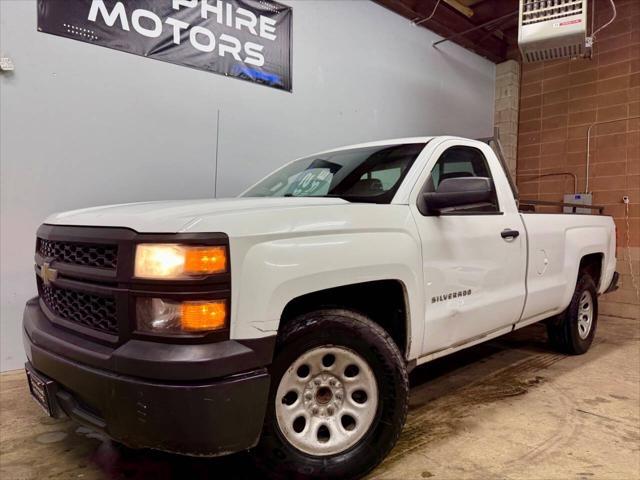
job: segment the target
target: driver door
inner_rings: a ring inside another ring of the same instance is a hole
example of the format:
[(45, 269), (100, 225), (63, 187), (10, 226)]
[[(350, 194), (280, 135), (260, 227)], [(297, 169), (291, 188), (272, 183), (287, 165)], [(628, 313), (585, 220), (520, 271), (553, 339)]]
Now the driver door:
[[(425, 296), (425, 335), (423, 341), (423, 354), (428, 354), (463, 344), (509, 326), (519, 320), (525, 300), (526, 237), (522, 223), (501, 165), (487, 145), (485, 152), (475, 141), (468, 144), (458, 140), (445, 142), (437, 147), (417, 187), (419, 191), (413, 196), (412, 207), (422, 246)], [(492, 180), (495, 197), (491, 203), (458, 208), (439, 215), (420, 214), (414, 201), (425, 191), (437, 191), (438, 184), (448, 178), (469, 177), (486, 177)], [(503, 238), (501, 234), (506, 229), (519, 231), (518, 237)]]

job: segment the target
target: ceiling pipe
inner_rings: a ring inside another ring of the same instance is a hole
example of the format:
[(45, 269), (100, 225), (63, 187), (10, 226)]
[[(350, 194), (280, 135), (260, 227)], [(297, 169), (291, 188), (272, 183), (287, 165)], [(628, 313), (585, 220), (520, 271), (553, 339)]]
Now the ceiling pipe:
[(525, 180), (521, 183), (528, 183), (540, 180), (540, 178), (554, 176), (569, 176), (573, 178), (573, 183), (574, 185), (573, 190), (574, 195), (577, 193), (578, 183), (577, 174), (570, 172), (554, 172), (556, 173), (536, 174), (522, 174), (525, 175), (533, 175), (533, 179)]
[(413, 20), (412, 21), (414, 25), (419, 25), (432, 19), (435, 14), (438, 7), (441, 1), (442, 0), (438, 0), (436, 3), (432, 12), (428, 17), (425, 17), (419, 20), (417, 18)]
[[(593, 31), (591, 35), (592, 39), (594, 39), (596, 34), (602, 30), (610, 25), (614, 21), (617, 16), (617, 12), (614, 0), (609, 0), (610, 2), (611, 7), (612, 11), (612, 17), (603, 25), (594, 31)], [(593, 19), (593, 14), (592, 17)]]
[(501, 30), (509, 26), (513, 22), (514, 18), (508, 18), (506, 21), (497, 23), (489, 26), (486, 30), (486, 34), (481, 37), (477, 42), (478, 43), (482, 42), (493, 35), (501, 40), (504, 40), (504, 34)]
[(640, 115), (637, 115), (624, 118), (612, 120), (597, 122), (594, 123), (589, 126), (587, 132), (587, 141), (586, 164), (586, 171), (585, 188), (584, 192), (589, 194), (589, 178), (590, 158), (590, 154), (591, 134), (592, 128), (599, 125), (629, 120), (636, 119), (640, 118)]
[(439, 44), (445, 42), (450, 41), (457, 38), (465, 35), (471, 32), (500, 22), (510, 17), (514, 16), (518, 14), (518, 10), (510, 13), (489, 21), (473, 27), (462, 32), (450, 36), (442, 39), (433, 43), (432, 46), (435, 47)]

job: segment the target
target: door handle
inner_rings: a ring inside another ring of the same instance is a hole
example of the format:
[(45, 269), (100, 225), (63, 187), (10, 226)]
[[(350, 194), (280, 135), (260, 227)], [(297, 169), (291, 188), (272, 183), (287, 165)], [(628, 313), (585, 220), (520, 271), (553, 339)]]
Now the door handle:
[(501, 232), (501, 237), (506, 240), (512, 240), (518, 237), (519, 235), (519, 231), (510, 229), (506, 229)]

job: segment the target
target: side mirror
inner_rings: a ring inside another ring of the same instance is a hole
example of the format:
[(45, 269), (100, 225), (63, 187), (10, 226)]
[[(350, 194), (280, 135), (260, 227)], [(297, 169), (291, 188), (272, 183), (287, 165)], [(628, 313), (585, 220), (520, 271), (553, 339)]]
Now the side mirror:
[(481, 177), (460, 177), (441, 180), (436, 192), (424, 192), (418, 203), (418, 209), (424, 215), (433, 214), (438, 215), (445, 209), (454, 207), (469, 206), (475, 204), (490, 203), (493, 198), (493, 190), (491, 178)]

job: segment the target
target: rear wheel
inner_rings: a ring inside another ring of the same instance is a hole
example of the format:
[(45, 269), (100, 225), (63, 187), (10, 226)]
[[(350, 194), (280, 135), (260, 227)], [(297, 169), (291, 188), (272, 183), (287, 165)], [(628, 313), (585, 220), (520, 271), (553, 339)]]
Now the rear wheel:
[(272, 368), (272, 385), (262, 438), (256, 452), (260, 466), (271, 474), (281, 478), (357, 478), (368, 472), (382, 460), (396, 442), (406, 418), (408, 383), (404, 360), (396, 345), (385, 330), (365, 317), (352, 311), (332, 309), (317, 311), (300, 317), (284, 327), (279, 339), (277, 352)]
[(548, 321), (547, 328), (549, 339), (552, 345), (562, 352), (575, 355), (585, 353), (590, 347), (594, 339), (597, 323), (598, 310), (597, 291), (594, 281), (588, 274), (583, 274), (578, 281), (570, 304), (564, 312), (555, 318)]

